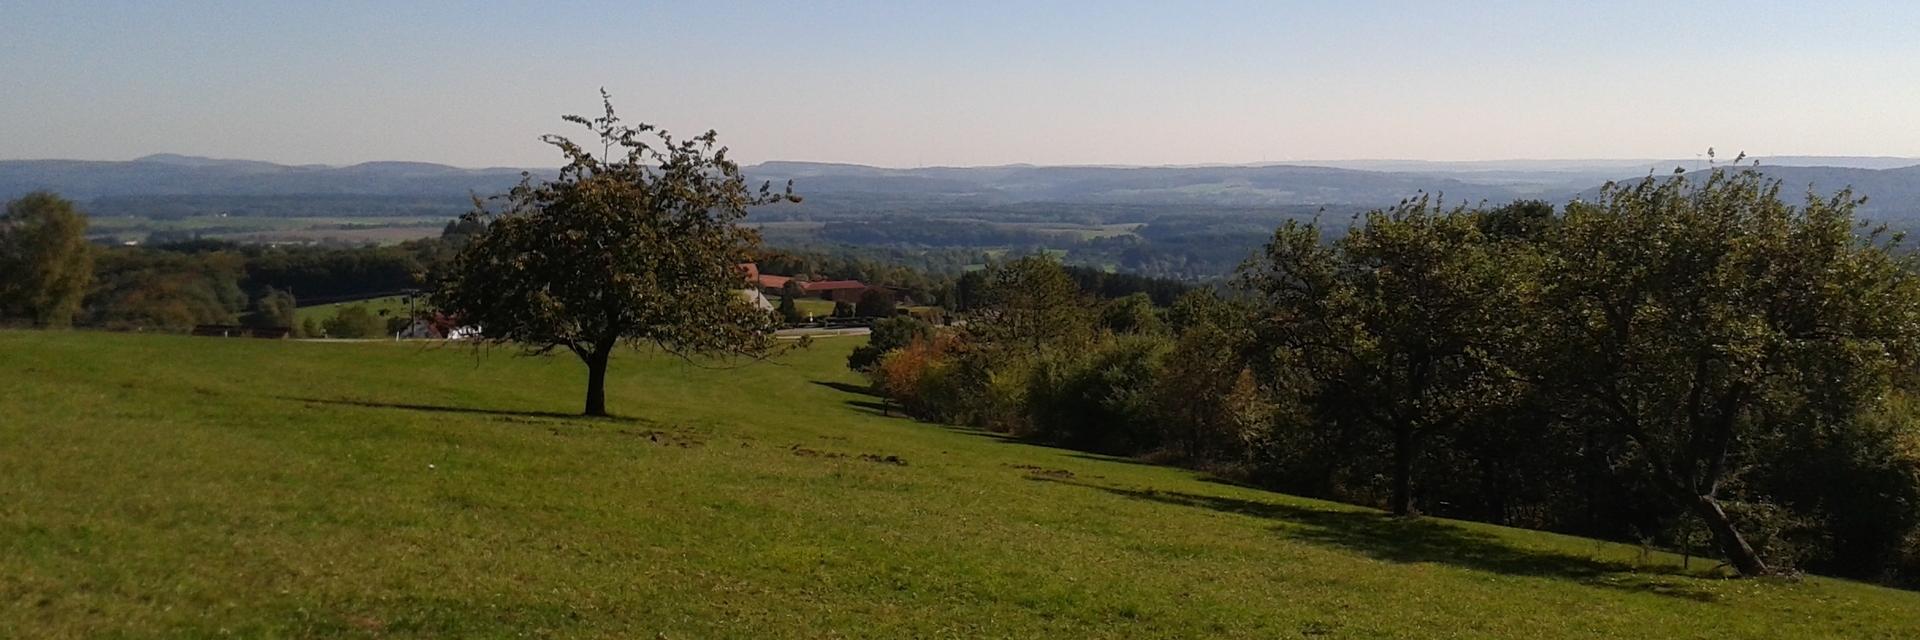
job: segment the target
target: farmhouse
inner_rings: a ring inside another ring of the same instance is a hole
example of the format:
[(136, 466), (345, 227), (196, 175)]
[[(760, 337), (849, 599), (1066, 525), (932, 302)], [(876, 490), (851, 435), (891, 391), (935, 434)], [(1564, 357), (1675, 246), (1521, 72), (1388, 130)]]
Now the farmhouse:
[[(743, 263), (739, 266), (748, 282), (763, 295), (780, 295), (790, 282), (798, 282), (806, 295), (838, 303), (857, 304), (865, 292), (876, 287), (857, 280), (837, 280), (807, 281), (788, 276), (762, 273), (755, 263)], [(883, 287), (901, 300), (906, 290), (894, 287)]]
[(756, 263), (740, 263), (739, 267), (744, 274), (748, 284), (764, 293), (777, 294), (792, 278), (785, 276), (766, 274), (761, 273)]
[(856, 304), (869, 286), (857, 280), (829, 280), (831, 281), (809, 282), (803, 284), (803, 290), (809, 295), (836, 302), (844, 302), (850, 304)]
[(407, 339), (463, 340), (478, 333), (477, 327), (461, 326), (450, 316), (436, 312), (431, 314), (423, 314), (416, 316), (408, 326), (397, 334), (396, 338)]

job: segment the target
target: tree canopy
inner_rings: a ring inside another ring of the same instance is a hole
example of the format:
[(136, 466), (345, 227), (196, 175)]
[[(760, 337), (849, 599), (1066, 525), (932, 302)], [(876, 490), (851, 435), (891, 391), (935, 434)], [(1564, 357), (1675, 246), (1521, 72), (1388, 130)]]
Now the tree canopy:
[(438, 308), (479, 329), (484, 341), (519, 345), (536, 354), (563, 348), (579, 357), (590, 369), (585, 414), (606, 416), (605, 377), (608, 361), (618, 345), (651, 346), (682, 357), (725, 355), (764, 356), (773, 349), (774, 315), (755, 307), (738, 292), (749, 285), (738, 265), (750, 259), (758, 236), (737, 224), (750, 206), (796, 199), (790, 188), (778, 194), (766, 183), (753, 190), (712, 131), (682, 140), (651, 124), (624, 124), (603, 91), (603, 116), (566, 116), (564, 120), (587, 128), (597, 140), (594, 150), (558, 134), (541, 137), (568, 160), (554, 179), (535, 182), (530, 177), (498, 199), (505, 206), (496, 213), (482, 201), (466, 218), (486, 223), (455, 259), (433, 300)]
[(70, 325), (81, 304), (93, 277), (92, 254), (86, 240), (87, 219), (75, 210), (71, 202), (49, 192), (36, 192), (7, 203), (4, 217), (0, 217), (0, 316), (24, 317), (41, 327), (64, 327)]
[(1621, 466), (1636, 469), (1678, 506), (1691, 511), (1709, 527), (1722, 551), (1743, 574), (1769, 571), (1722, 505), (1725, 489), (1742, 475), (1766, 441), (1800, 432), (1839, 433), (1859, 427), (1861, 414), (1886, 399), (1920, 354), (1920, 279), (1882, 231), (1860, 234), (1853, 209), (1858, 203), (1846, 191), (1827, 199), (1809, 195), (1802, 206), (1790, 206), (1779, 197), (1780, 184), (1755, 172), (1717, 170), (1703, 178), (1674, 178), (1608, 186), (1595, 203), (1575, 202), (1548, 244), (1542, 325), (1556, 366), (1543, 374), (1561, 393), (1558, 402), (1623, 444)]

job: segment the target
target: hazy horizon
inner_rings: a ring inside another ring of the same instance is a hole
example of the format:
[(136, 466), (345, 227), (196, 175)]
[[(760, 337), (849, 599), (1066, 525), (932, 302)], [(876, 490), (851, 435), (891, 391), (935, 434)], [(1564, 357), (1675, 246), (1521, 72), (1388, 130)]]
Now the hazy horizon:
[(1771, 3), (1615, 3), (1605, 7), (1510, 4), (1444, 7), (1415, 3), (1157, 5), (1096, 3), (992, 4), (850, 3), (831, 7), (578, 4), (562, 7), (395, 7), (382, 3), (211, 3), (119, 6), (77, 2), (8, 7), (0, 27), (0, 61), (10, 88), (0, 94), (0, 159), (126, 160), (156, 153), (341, 166), (373, 161), (422, 161), (465, 167), (540, 167), (557, 162), (538, 135), (573, 131), (559, 115), (598, 112), (598, 88), (610, 90), (623, 116), (690, 134), (714, 128), (743, 164), (777, 160), (908, 168), (1012, 165), (1167, 166), (1417, 161), (1482, 162), (1689, 159), (1711, 148), (1760, 156), (1920, 157), (1920, 131), (1906, 122), (1920, 107), (1920, 47), (1904, 27), (1920, 22), (1920, 6), (1890, 2), (1853, 2), (1807, 8)]
[[(786, 158), (771, 158), (743, 163), (747, 166), (769, 163), (858, 166), (886, 170), (986, 169), (1002, 167), (1125, 168), (1193, 168), (1216, 167), (1307, 166), (1396, 165), (1429, 164), (1463, 169), (1471, 165), (1515, 166), (1520, 165), (1578, 166), (1596, 168), (1608, 166), (1630, 167), (1651, 163), (1683, 162), (1705, 164), (1712, 162), (1730, 165), (1740, 152), (1730, 152), (1711, 160), (1702, 153), (1690, 158), (1506, 158), (1469, 160), (1401, 158), (1341, 158), (1237, 163), (1209, 162), (1166, 164), (1100, 163), (1047, 164), (1027, 162), (964, 165), (942, 164), (912, 166)], [(75, 158), (53, 157), (25, 158), (0, 158), (0, 161), (27, 161), (130, 162), (172, 157), (225, 162), (265, 162), (285, 166), (342, 168), (365, 164), (392, 163), (420, 163), (437, 164), (465, 170), (538, 169), (547, 165), (462, 165), (403, 158), (380, 158), (347, 163), (286, 163), (254, 158), (204, 156), (166, 151), (157, 151), (139, 156), (119, 158)], [(1920, 165), (1920, 156), (1830, 156), (1787, 154), (1776, 156), (1758, 156), (1747, 154), (1749, 160), (1774, 158), (1807, 159), (1910, 161)], [(1833, 166), (1858, 166), (1856, 162)], [(1399, 171), (1403, 169), (1378, 169), (1382, 171)]]

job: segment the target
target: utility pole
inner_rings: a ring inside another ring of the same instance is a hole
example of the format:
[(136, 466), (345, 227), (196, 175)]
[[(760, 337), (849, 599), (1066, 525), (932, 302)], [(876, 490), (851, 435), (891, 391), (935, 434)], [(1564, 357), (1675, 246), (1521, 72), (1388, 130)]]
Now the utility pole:
[(409, 306), (409, 323), (404, 331), (410, 331), (420, 319), (417, 313), (417, 301), (419, 289), (405, 289)]

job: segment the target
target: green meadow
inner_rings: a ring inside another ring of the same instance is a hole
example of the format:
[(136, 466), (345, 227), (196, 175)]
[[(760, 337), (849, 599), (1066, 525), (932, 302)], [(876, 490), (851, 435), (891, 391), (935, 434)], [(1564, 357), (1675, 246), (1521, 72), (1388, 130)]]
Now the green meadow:
[[(295, 320), (304, 323), (309, 317), (318, 322), (323, 322), (336, 316), (340, 309), (351, 306), (364, 306), (372, 313), (382, 318), (394, 316), (406, 317), (409, 312), (408, 296), (402, 295), (296, 307)], [(419, 309), (427, 309), (427, 301), (423, 298), (417, 302)]]
[(608, 389), (616, 419), (576, 419), (585, 371), (572, 357), (532, 357), (437, 343), (324, 343), (73, 332), (0, 331), (0, 637), (471, 637), (744, 638), (816, 637), (1255, 638), (1920, 638), (1920, 594), (1825, 578), (1726, 580), (1705, 563), (1592, 540), (1435, 519), (1397, 520), (1369, 510), (1230, 486), (1194, 473), (1009, 441), (995, 435), (892, 418), (842, 363), (858, 339), (826, 339), (770, 362), (739, 366), (631, 353), (615, 360)]

